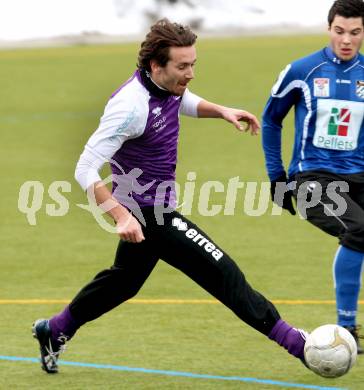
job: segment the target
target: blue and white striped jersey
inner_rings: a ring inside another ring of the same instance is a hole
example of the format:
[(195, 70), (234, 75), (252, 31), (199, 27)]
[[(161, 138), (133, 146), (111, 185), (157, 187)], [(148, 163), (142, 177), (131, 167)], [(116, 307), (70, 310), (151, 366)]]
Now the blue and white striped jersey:
[(281, 139), (282, 121), (294, 105), (295, 108), (295, 139), (292, 157), (287, 175), (291, 177), (298, 172), (313, 170), (324, 170), (335, 173), (346, 174), (364, 172), (364, 132), (363, 128), (364, 108), (364, 56), (359, 54), (350, 61), (341, 61), (330, 48), (325, 48), (317, 52), (296, 61), (286, 67), (281, 73), (276, 83), (272, 88), (271, 95), (264, 110), (262, 127), (263, 143), (267, 169), (270, 180), (275, 180), (285, 172), (281, 156)]

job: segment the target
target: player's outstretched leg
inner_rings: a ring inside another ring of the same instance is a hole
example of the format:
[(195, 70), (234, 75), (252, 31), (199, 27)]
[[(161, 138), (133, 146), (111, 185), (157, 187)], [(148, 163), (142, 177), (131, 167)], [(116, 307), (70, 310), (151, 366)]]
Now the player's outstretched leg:
[(276, 342), (294, 356), (304, 362), (304, 348), (306, 337), (306, 332), (294, 328), (282, 320), (276, 307), (260, 293), (252, 288), (235, 262), (204, 232), (196, 225), (176, 211), (165, 216), (165, 223), (163, 227), (156, 227), (154, 241), (161, 249), (161, 259), (183, 272), (230, 309), (244, 322)]
[(306, 340), (308, 336), (307, 332), (303, 330), (294, 328), (287, 323), (281, 319), (279, 319), (272, 329), (268, 335), (269, 339), (276, 341), (279, 345), (283, 347), (291, 354), (301, 360), (303, 364), (307, 367), (304, 356), (304, 348)]

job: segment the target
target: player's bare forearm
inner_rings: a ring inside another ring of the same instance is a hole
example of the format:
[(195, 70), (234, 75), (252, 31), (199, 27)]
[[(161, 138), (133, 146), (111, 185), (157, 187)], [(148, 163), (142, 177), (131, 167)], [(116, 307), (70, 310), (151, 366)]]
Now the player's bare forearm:
[(197, 107), (198, 117), (203, 118), (223, 118), (223, 113), (222, 115), (223, 110), (225, 107), (205, 100), (201, 100), (198, 105)]
[(109, 190), (103, 182), (99, 181), (99, 182), (93, 184), (88, 190), (93, 192), (95, 201), (96, 201), (97, 205), (101, 207), (105, 212), (113, 218), (116, 223), (118, 220), (127, 217), (129, 211), (123, 206), (114, 198)]
[[(203, 99), (198, 105), (197, 109), (198, 117), (203, 118), (221, 118), (231, 123), (240, 131), (250, 131), (253, 136), (259, 134), (260, 124), (257, 118), (252, 114), (244, 110), (237, 109), (224, 106), (209, 102)], [(240, 122), (245, 122), (246, 124), (244, 127)]]
[(112, 217), (116, 223), (117, 227), (117, 232), (122, 239), (135, 243), (141, 242), (144, 238), (144, 237), (140, 224), (130, 211), (123, 206), (114, 198), (109, 190), (102, 181), (95, 183), (87, 191), (93, 191), (96, 203), (100, 207)]

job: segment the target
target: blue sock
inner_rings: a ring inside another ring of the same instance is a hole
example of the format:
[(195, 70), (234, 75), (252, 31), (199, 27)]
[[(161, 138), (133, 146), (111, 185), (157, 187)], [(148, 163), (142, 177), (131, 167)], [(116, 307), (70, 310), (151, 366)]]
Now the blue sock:
[(360, 291), (362, 266), (364, 258), (364, 253), (353, 250), (343, 246), (340, 246), (336, 254), (333, 267), (335, 289), (336, 293), (337, 321), (340, 326), (351, 326), (356, 325), (356, 319), (359, 291)]

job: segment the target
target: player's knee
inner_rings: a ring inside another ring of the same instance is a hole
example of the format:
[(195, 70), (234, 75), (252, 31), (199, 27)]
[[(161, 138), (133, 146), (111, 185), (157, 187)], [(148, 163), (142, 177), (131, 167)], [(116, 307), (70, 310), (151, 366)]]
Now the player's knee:
[(125, 298), (127, 298), (124, 300), (128, 300), (135, 297), (139, 291), (140, 289), (139, 285), (138, 287), (132, 286), (133, 287), (129, 288), (126, 294)]
[(137, 295), (143, 283), (144, 282), (140, 281), (138, 275), (128, 274), (121, 268), (115, 267), (113, 266), (110, 270), (111, 275), (112, 279), (111, 285), (112, 283), (116, 291), (118, 291), (123, 301), (129, 300), (130, 299)]
[(359, 224), (353, 229), (348, 229), (342, 236), (340, 242), (343, 245), (349, 248), (360, 252), (364, 252), (364, 221), (363, 223)]

